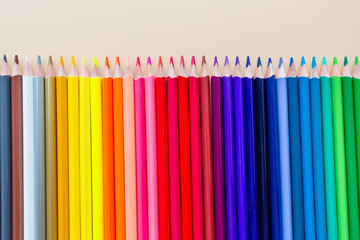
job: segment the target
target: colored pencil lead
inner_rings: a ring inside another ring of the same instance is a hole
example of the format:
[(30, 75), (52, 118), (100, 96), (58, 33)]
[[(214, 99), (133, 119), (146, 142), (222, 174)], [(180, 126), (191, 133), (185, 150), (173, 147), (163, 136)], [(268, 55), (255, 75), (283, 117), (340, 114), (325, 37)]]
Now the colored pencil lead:
[(147, 60), (147, 65), (152, 65), (151, 58), (149, 56)]
[(355, 59), (355, 64), (356, 66), (359, 62), (358, 56), (356, 56)]
[(59, 65), (63, 67), (64, 67), (63, 57), (61, 56), (60, 55), (60, 60)]
[(250, 66), (250, 57), (248, 55), (246, 63), (246, 67)]
[(344, 59), (344, 66), (348, 65), (348, 58), (346, 56)]
[(110, 69), (108, 57), (106, 55), (105, 62), (105, 66), (109, 69)]
[(225, 57), (225, 62), (224, 66), (230, 65), (229, 64), (228, 56)]
[(174, 67), (173, 57), (171, 55), (170, 60), (170, 65), (172, 65)]
[(114, 65), (120, 66), (120, 62), (119, 57), (116, 57), (116, 64)]
[(326, 58), (324, 57), (323, 56), (322, 65), (327, 65)]
[(294, 61), (293, 57), (290, 58), (290, 62), (289, 66), (291, 67), (293, 65)]
[(87, 65), (87, 63), (85, 55), (84, 57), (83, 55), (82, 62), (86, 67)]
[(128, 56), (127, 55), (126, 62), (126, 67), (130, 67), (130, 60)]
[(37, 57), (37, 64), (40, 65), (41, 65), (41, 58), (39, 54)]
[(335, 56), (333, 60), (333, 65), (337, 65), (338, 63), (337, 58)]
[(257, 65), (258, 69), (260, 67), (262, 67), (261, 59), (262, 58), (258, 57)]
[(284, 58), (280, 57), (279, 64), (279, 69), (282, 67), (283, 63), (283, 59)]
[(7, 57), (5, 53), (3, 56), (3, 60), (7, 63)]
[(27, 55), (25, 61), (26, 63), (30, 62), (29, 57)]
[(191, 65), (195, 65), (196, 66), (195, 58), (196, 57), (192, 56), (191, 63)]
[(272, 61), (270, 57), (269, 59), (268, 61), (268, 65), (267, 65), (269, 68), (270, 64), (272, 64)]
[(185, 67), (184, 57), (182, 56), (181, 55), (180, 65), (184, 67)]
[(240, 65), (240, 61), (238, 56), (237, 55), (235, 65)]
[(301, 66), (304, 66), (305, 64), (305, 60), (304, 56), (302, 56), (301, 61)]
[(217, 55), (216, 57), (215, 55), (214, 62), (214, 66), (218, 65)]
[(96, 68), (98, 68), (98, 64), (97, 59), (98, 58), (94, 57), (93, 62), (93, 66)]
[(160, 56), (159, 55), (158, 66), (159, 68), (160, 66), (163, 67), (162, 57)]
[(19, 64), (19, 62), (18, 55), (15, 55), (14, 63)]
[(206, 60), (204, 55), (202, 58), (202, 65), (206, 64)]
[[(48, 65), (52, 65), (53, 64), (52, 57), (53, 56), (49, 56), (48, 61)], [(15, 59), (16, 63), (20, 62), (19, 61), (17, 56), (16, 54)], [(17, 61), (16, 62), (16, 60), (17, 60)]]
[(75, 60), (73, 55), (71, 58), (71, 64), (74, 68), (75, 66)]
[(137, 59), (136, 66), (137, 66), (141, 67), (140, 58), (138, 56)]
[(316, 59), (314, 56), (312, 59), (312, 69), (314, 69), (315, 68), (317, 64), (316, 63)]

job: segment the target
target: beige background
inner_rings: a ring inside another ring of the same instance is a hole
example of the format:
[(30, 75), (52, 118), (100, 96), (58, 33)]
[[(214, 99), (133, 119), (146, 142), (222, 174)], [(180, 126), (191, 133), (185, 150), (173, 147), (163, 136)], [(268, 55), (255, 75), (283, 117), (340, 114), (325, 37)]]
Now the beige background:
[(171, 54), (179, 62), (180, 55), (184, 55), (189, 66), (191, 55), (195, 55), (199, 62), (202, 55), (206, 56), (211, 63), (217, 54), (223, 64), (225, 55), (229, 55), (231, 62), (234, 63), (235, 56), (239, 54), (243, 66), (247, 55), (251, 56), (253, 63), (259, 54), (265, 62), (269, 55), (277, 60), (282, 55), (288, 65), (290, 56), (294, 56), (298, 64), (302, 55), (306, 57), (309, 66), (312, 55), (318, 56), (318, 62), (322, 56), (331, 57), (336, 56), (342, 59), (345, 55), (349, 56), (352, 64), (355, 55), (359, 54), (360, 38), (360, 0), (329, 1), (321, 0), (202, 0), (182, 0), (178, 1), (164, 0), (124, 0), (64, 0), (60, 1), (44, 0), (0, 0), (1, 20), (0, 54), (7, 53), (11, 62), (15, 53), (20, 55), (22, 64), (27, 54), (33, 62), (39, 53), (47, 63), (47, 57), (50, 53), (57, 63), (60, 55), (64, 56), (67, 69), (70, 63), (70, 56), (75, 55), (79, 66), (82, 55), (88, 56), (88, 64), (93, 56), (97, 56), (100, 65), (104, 64), (104, 58), (107, 54), (114, 63), (115, 56), (119, 55), (122, 64), (129, 55), (133, 65), (138, 55), (144, 64), (147, 56), (151, 56), (155, 62), (160, 54), (167, 63)]

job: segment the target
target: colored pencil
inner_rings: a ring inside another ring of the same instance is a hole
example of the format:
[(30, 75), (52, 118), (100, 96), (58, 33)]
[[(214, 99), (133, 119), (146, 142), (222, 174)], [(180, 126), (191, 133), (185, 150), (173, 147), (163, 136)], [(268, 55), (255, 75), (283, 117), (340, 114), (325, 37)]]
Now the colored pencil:
[(338, 239), (337, 221), (336, 202), (335, 177), (334, 149), (333, 140), (333, 122), (332, 111), (331, 90), (330, 75), (328, 71), (325, 56), (323, 59), (320, 77), (321, 87), (321, 99), (322, 121), (323, 146), (324, 162), (325, 186), (326, 214), (327, 232), (327, 236), (329, 240), (334, 240)]
[(215, 57), (214, 62), (214, 66), (211, 79), (212, 112), (213, 126), (212, 124), (213, 138), (213, 146), (214, 168), (214, 190), (215, 218), (215, 239), (226, 239), (226, 232), (225, 191), (225, 180), (224, 159), (223, 124), (223, 109), (222, 92), (222, 88), (221, 77), (217, 57)]
[(69, 162), (69, 233), (70, 239), (79, 239), (80, 237), (81, 224), (80, 219), (80, 215), (81, 211), (80, 206), (80, 164), (79, 160), (80, 156), (79, 147), (80, 149), (79, 138), (79, 80), (77, 70), (76, 70), (74, 57), (72, 55), (71, 60), (70, 69), (68, 75), (68, 140)]
[(191, 65), (189, 79), (189, 99), (190, 121), (190, 137), (191, 169), (192, 189), (193, 223), (193, 239), (204, 239), (204, 227), (203, 204), (202, 171), (201, 142), (200, 117), (200, 98), (199, 79), (198, 75), (194, 55), (191, 60)]
[[(359, 199), (360, 197), (360, 102), (358, 101), (354, 101), (355, 122), (356, 139), (357, 153), (358, 179), (358, 183)], [(353, 79), (354, 95), (354, 99), (359, 99), (360, 97), (360, 71), (359, 60), (357, 56), (355, 59), (355, 64), (353, 70)]]
[(103, 142), (102, 140), (103, 148), (103, 189), (104, 195), (103, 199), (104, 213), (104, 239), (115, 239), (116, 235), (115, 216), (115, 191), (114, 148), (114, 130), (113, 85), (113, 79), (109, 64), (108, 57), (106, 57), (105, 62), (105, 66), (101, 84), (102, 86), (102, 134)]
[(168, 116), (168, 135), (169, 157), (169, 170), (170, 198), (170, 217), (171, 239), (176, 240), (181, 240), (181, 225), (180, 192), (180, 174), (179, 151), (179, 137), (178, 98), (178, 80), (175, 71), (174, 67), (173, 58), (171, 57), (168, 71), (167, 82), (167, 93), (168, 101), (167, 110)]
[(91, 117), (91, 133), (92, 175), (92, 198), (93, 240), (99, 240), (104, 238), (104, 217), (103, 194), (103, 162), (102, 139), (102, 97), (101, 78), (96, 57), (94, 57), (93, 65), (90, 76), (90, 95), (91, 103), (90, 107)]
[(159, 239), (159, 227), (158, 204), (158, 185), (157, 158), (156, 130), (156, 110), (155, 87), (155, 77), (153, 73), (151, 61), (149, 56), (147, 63), (146, 70), (146, 74), (144, 83), (145, 87), (145, 111), (146, 133), (146, 138), (147, 180), (148, 206), (148, 223), (149, 239), (154, 240)]
[[(58, 239), (65, 239), (69, 238), (69, 185), (68, 142), (68, 115), (67, 88), (67, 80), (62, 56), (60, 58), (60, 62), (58, 72), (56, 78), (56, 92), (57, 114), (57, 168), (58, 208)], [(23, 84), (23, 90), (25, 87)]]
[(314, 195), (313, 167), (312, 154), (311, 124), (310, 94), (309, 79), (305, 63), (304, 56), (301, 60), (301, 65), (298, 78), (299, 84), (300, 122), (301, 145), (302, 159), (302, 165), (304, 197), (304, 209), (305, 229), (305, 239), (316, 239), (315, 222)]
[(13, 66), (11, 78), (11, 107), (12, 147), (12, 217), (12, 235), (14, 240), (20, 240), (24, 238), (23, 220), (23, 150), (23, 124), (22, 91), (22, 75), (21, 70), (19, 64), (19, 60), (17, 55), (15, 55), (14, 65)]
[(147, 173), (146, 150), (146, 138), (145, 107), (145, 83), (141, 71), (140, 59), (138, 57), (137, 60), (134, 76), (134, 89), (135, 123), (135, 131), (136, 163), (136, 168), (137, 210), (137, 229), (138, 239), (148, 239), (148, 228), (147, 189)]
[(126, 238), (131, 239), (137, 239), (137, 229), (136, 206), (136, 172), (135, 149), (135, 136), (134, 113), (134, 88), (133, 75), (131, 70), (129, 57), (127, 59), (124, 73), (123, 86), (123, 93), (124, 135), (124, 164), (125, 186), (125, 205), (126, 207), (125, 212), (126, 234)]
[(245, 135), (244, 94), (244, 80), (241, 71), (239, 57), (236, 57), (236, 61), (235, 68), (233, 74), (233, 87), (234, 109), (234, 122), (235, 144), (235, 158), (236, 180), (236, 187), (237, 221), (238, 239), (244, 240), (248, 240), (248, 225), (247, 202), (247, 189), (246, 166), (246, 158)]
[(291, 58), (289, 68), (287, 80), (288, 96), (288, 104), (289, 126), (289, 138), (290, 152), (291, 180), (291, 191), (293, 222), (293, 236), (294, 240), (301, 240), (305, 238), (304, 222), (303, 183), (302, 173), (301, 150), (300, 122), (299, 95), (299, 91), (297, 75), (295, 66), (293, 58)]
[(0, 71), (0, 142), (0, 180), (1, 184), (0, 189), (0, 202), (1, 210), (0, 214), (1, 234), (1, 239), (12, 239), (12, 190), (11, 186), (12, 176), (12, 155), (11, 148), (12, 150), (11, 125), (11, 74), (8, 66), (7, 61), (6, 55), (4, 55), (2, 65)]
[(259, 221), (259, 235), (255, 238), (266, 239), (270, 238), (270, 204), (269, 197), (270, 199), (269, 182), (269, 164), (267, 126), (267, 122), (266, 91), (266, 82), (262, 67), (260, 56), (258, 59), (254, 82), (255, 98), (255, 114), (256, 126), (255, 124), (256, 132), (256, 149), (258, 165), (258, 181)]
[(360, 239), (359, 208), (359, 201), (358, 188), (357, 173), (356, 150), (355, 130), (354, 103), (353, 83), (348, 61), (347, 57), (345, 57), (344, 62), (344, 66), (342, 70), (342, 80), (343, 96), (344, 126), (345, 148), (346, 167), (347, 185), (348, 200), (349, 222), (349, 233), (350, 239)]
[(119, 57), (117, 57), (116, 60), (114, 77), (113, 84), (113, 90), (114, 124), (114, 145), (115, 179), (115, 194), (116, 232), (116, 237), (119, 239), (125, 239), (126, 237), (125, 205), (125, 188), (124, 155), (124, 133), (123, 98), (123, 77), (120, 65)]
[(250, 59), (248, 56), (246, 66), (244, 77), (244, 88), (245, 96), (244, 94), (245, 104), (245, 124), (246, 128), (245, 133), (246, 149), (247, 167), (248, 187), (247, 185), (248, 197), (248, 213), (249, 235), (249, 239), (258, 239), (258, 234), (259, 230), (258, 225), (258, 193), (257, 189), (258, 183), (257, 184), (256, 149), (255, 115), (254, 82), (254, 78), (252, 68), (250, 63)]
[(214, 188), (213, 177), (213, 160), (212, 149), (211, 108), (210, 85), (210, 78), (207, 72), (205, 56), (203, 56), (202, 60), (202, 64), (200, 74), (200, 91), (201, 127), (202, 164), (203, 170), (203, 183), (204, 205), (204, 235), (206, 240), (215, 240), (214, 205), (214, 193), (213, 186)]
[(189, 80), (185, 68), (184, 59), (182, 55), (180, 63), (180, 68), (178, 76), (178, 89), (179, 117), (179, 132), (180, 166), (180, 178), (181, 196), (182, 238), (185, 239), (191, 240), (193, 236), (192, 210), (191, 183), (191, 172), (190, 149), (190, 142), (189, 103)]
[(80, 231), (81, 235), (81, 239), (92, 239), (92, 182), (91, 177), (92, 179), (91, 142), (91, 118), (90, 81), (90, 75), (87, 67), (86, 58), (83, 56), (81, 68), (79, 75), (79, 145), (80, 153), (79, 151), (80, 173), (80, 202), (81, 200), (80, 209), (81, 227)]
[(35, 71), (34, 92), (34, 138), (35, 148), (34, 152), (35, 160), (35, 186), (37, 195), (35, 197), (35, 208), (36, 230), (35, 239), (46, 239), (46, 197), (45, 174), (46, 172), (45, 165), (45, 108), (44, 110), (45, 99), (44, 84), (45, 74), (41, 64), (41, 59), (38, 55)]
[(166, 239), (170, 239), (170, 206), (169, 183), (169, 166), (168, 135), (167, 112), (167, 104), (166, 83), (166, 79), (161, 57), (159, 57), (158, 68), (155, 80), (156, 119), (157, 153), (158, 182), (159, 220), (159, 239), (162, 240)]
[[(277, 102), (273, 104), (278, 107), (278, 124), (277, 122), (275, 128), (280, 134), (273, 140), (276, 145), (279, 141), (279, 149), (274, 145), (275, 151), (279, 151), (276, 162), (276, 181), (280, 181), (281, 185), (278, 190), (281, 194), (277, 193), (277, 200), (280, 205), (275, 206), (280, 208), (278, 214), (282, 214), (276, 220), (278, 221), (274, 224), (283, 224), (282, 231), (282, 239), (293, 239), (293, 231), (292, 206), (291, 183), (290, 156), (289, 133), (288, 98), (287, 80), (282, 57), (280, 58), (278, 71), (276, 79), (276, 88), (273, 93), (277, 95)], [(273, 227), (277, 230), (281, 230), (280, 226), (275, 227), (273, 222)], [(270, 115), (271, 110), (269, 107), (268, 114)], [(270, 135), (270, 126), (269, 128), (269, 137)], [(274, 187), (276, 187), (276, 183), (274, 183)], [(269, 138), (269, 143), (272, 142)], [(278, 138), (277, 141), (275, 139)]]
[(313, 57), (312, 61), (312, 65), (310, 73), (310, 89), (311, 119), (312, 149), (313, 163), (314, 185), (315, 210), (316, 232), (316, 239), (327, 239), (326, 224), (325, 196), (324, 176), (323, 153), (322, 125), (321, 106), (321, 97), (320, 80), (319, 75), (317, 69), (315, 57)]
[[(35, 195), (37, 194), (35, 191), (35, 160), (34, 153), (35, 155), (34, 142), (34, 94), (33, 96), (34, 88), (35, 78), (34, 78), (29, 59), (27, 56), (26, 58), (23, 75), (23, 162), (23, 166), (24, 208), (24, 239), (35, 239), (36, 224), (35, 207)], [(5, 114), (1, 114), (2, 117)]]
[(346, 171), (345, 152), (344, 127), (343, 110), (342, 87), (341, 79), (339, 70), (337, 64), (337, 60), (335, 56), (333, 63), (333, 66), (331, 74), (332, 105), (333, 123), (334, 145), (335, 172), (336, 180), (337, 208), (338, 230), (338, 235), (339, 239), (349, 239), (349, 230), (348, 209), (347, 188)]

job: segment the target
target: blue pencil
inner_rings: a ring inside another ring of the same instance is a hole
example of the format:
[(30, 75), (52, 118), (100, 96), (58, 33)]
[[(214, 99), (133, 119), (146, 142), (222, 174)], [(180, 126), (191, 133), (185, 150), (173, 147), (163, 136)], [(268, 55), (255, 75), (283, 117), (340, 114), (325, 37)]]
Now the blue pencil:
[(315, 232), (315, 221), (314, 202), (313, 171), (312, 150), (311, 127), (311, 117), (310, 100), (310, 96), (309, 79), (305, 63), (304, 57), (302, 57), (298, 80), (299, 82), (300, 123), (301, 142), (302, 160), (303, 183), (304, 197), (304, 208), (305, 230), (305, 239), (309, 240), (316, 239)]
[(254, 93), (254, 78), (253, 73), (250, 62), (250, 58), (248, 56), (247, 59), (246, 68), (244, 76), (245, 115), (245, 124), (246, 128), (245, 132), (246, 140), (247, 173), (248, 187), (247, 189), (248, 193), (248, 214), (249, 234), (249, 238), (255, 240), (259, 239), (258, 214), (258, 206), (257, 175), (256, 148), (255, 124)]
[(293, 240), (301, 240), (305, 239), (304, 226), (303, 188), (302, 179), (301, 147), (300, 127), (299, 100), (299, 93), (298, 82), (295, 65), (292, 57), (290, 60), (290, 68), (289, 68), (287, 81), (288, 87), (288, 100), (289, 122), (289, 133), (291, 173), (291, 190), (293, 221)]
[(228, 57), (226, 57), (225, 64), (222, 76), (223, 98), (223, 110), (224, 142), (225, 164), (225, 185), (226, 207), (226, 217), (227, 235), (227, 239), (231, 240), (233, 239), (237, 239), (237, 230), (236, 207), (236, 190), (235, 167), (234, 128), (234, 114), (233, 89), (233, 85), (231, 72), (229, 64)]
[(237, 214), (237, 218), (238, 240), (248, 240), (248, 225), (247, 202), (247, 194), (246, 161), (245, 136), (244, 101), (244, 80), (243, 76), (241, 72), (239, 59), (240, 58), (236, 57), (236, 62), (234, 71), (233, 76), (233, 85), (234, 109), (234, 116), (235, 138), (235, 149), (236, 171)]
[[(288, 99), (287, 79), (282, 58), (280, 58), (277, 79), (278, 106), (279, 126), (281, 126), (279, 129), (280, 154), (281, 184), (281, 191), (282, 213), (282, 222), (283, 228), (282, 235), (283, 239), (293, 239), (292, 218), (292, 201), (291, 190), (290, 157), (289, 134)], [(294, 225), (295, 229), (298, 226)]]
[(310, 73), (310, 79), (311, 119), (312, 141), (313, 170), (314, 174), (315, 215), (316, 227), (316, 239), (327, 239), (326, 224), (325, 196), (324, 169), (323, 149), (322, 128), (321, 94), (320, 81), (319, 75), (317, 69), (315, 57), (313, 57), (312, 62), (312, 67)]
[(271, 217), (271, 233), (272, 239), (281, 239), (281, 191), (280, 165), (279, 146), (279, 132), (278, 109), (277, 93), (276, 82), (275, 77), (272, 65), (271, 59), (269, 59), (266, 77), (267, 106), (268, 128), (269, 159), (270, 171), (270, 175)]
[(8, 240), (12, 239), (12, 190), (11, 186), (12, 178), (12, 155), (11, 120), (11, 76), (7, 61), (6, 55), (4, 55), (3, 61), (0, 70), (0, 180), (1, 184), (0, 191), (0, 202), (1, 212), (0, 210), (1, 238), (3, 240)]

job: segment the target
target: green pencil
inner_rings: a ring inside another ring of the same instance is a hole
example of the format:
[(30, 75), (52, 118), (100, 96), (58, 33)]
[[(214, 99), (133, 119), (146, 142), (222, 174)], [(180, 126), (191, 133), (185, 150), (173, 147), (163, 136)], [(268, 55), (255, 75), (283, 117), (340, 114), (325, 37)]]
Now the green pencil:
[(336, 187), (337, 201), (338, 235), (340, 240), (349, 239), (348, 216), (348, 210), (346, 180), (346, 172), (345, 153), (344, 130), (343, 110), (342, 95), (342, 87), (340, 73), (337, 64), (337, 60), (335, 56), (333, 63), (333, 66), (331, 75), (332, 97), (333, 121), (334, 145), (334, 154), (336, 174)]
[(349, 232), (351, 240), (360, 240), (359, 220), (358, 191), (356, 153), (355, 133), (354, 110), (353, 85), (352, 79), (349, 66), (347, 57), (345, 57), (344, 62), (344, 66), (342, 72), (343, 100), (344, 113), (345, 153), (346, 157), (347, 179), (348, 206), (349, 216)]
[(325, 57), (323, 59), (320, 77), (321, 87), (322, 118), (323, 136), (324, 165), (325, 185), (326, 218), (327, 224), (327, 234), (328, 240), (338, 240), (337, 222), (336, 201), (335, 178), (334, 150), (333, 135), (333, 123), (332, 112), (331, 89), (330, 75), (329, 73)]
[[(354, 101), (355, 111), (355, 123), (356, 137), (357, 151), (358, 179), (359, 195), (360, 193), (360, 99), (360, 71), (359, 60), (357, 56), (355, 59), (355, 65), (353, 71), (353, 75), (354, 95), (354, 99), (358, 99)], [(360, 194), (359, 197), (360, 199)]]

